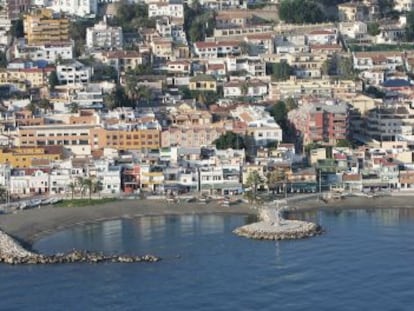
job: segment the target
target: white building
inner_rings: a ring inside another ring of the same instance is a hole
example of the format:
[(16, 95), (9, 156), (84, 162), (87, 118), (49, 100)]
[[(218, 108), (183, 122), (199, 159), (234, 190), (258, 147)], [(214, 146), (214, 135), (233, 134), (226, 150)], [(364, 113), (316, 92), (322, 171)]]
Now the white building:
[(163, 16), (171, 17), (176, 18), (184, 18), (184, 8), (182, 2), (170, 0), (169, 2), (164, 2), (150, 3), (148, 6), (148, 18)]
[(394, 9), (395, 11), (404, 12), (410, 12), (414, 7), (414, 0), (394, 0)]
[(241, 56), (239, 57), (228, 57), (226, 60), (227, 70), (229, 73), (239, 71), (245, 71), (248, 75), (253, 76), (266, 76), (266, 65), (264, 61), (259, 57), (245, 57)]
[(307, 38), (307, 42), (309, 45), (314, 44), (322, 44), (320, 45), (329, 44), (336, 44), (337, 42), (337, 34), (336, 29), (328, 29), (326, 30), (317, 30), (309, 32), (306, 36)]
[(66, 42), (49, 44), (41, 45), (26, 45), (23, 40), (14, 45), (14, 57), (17, 58), (36, 60), (44, 60), (50, 63), (55, 63), (58, 59), (65, 60), (70, 60), (74, 58), (73, 51), (73, 42)]
[(173, 38), (171, 39), (175, 42), (186, 44), (187, 44), (187, 42), (183, 24), (182, 22), (176, 23), (173, 19), (166, 17), (164, 17), (156, 20), (156, 29), (159, 35), (163, 38)]
[(48, 7), (56, 12), (63, 12), (72, 15), (83, 17), (93, 16), (97, 13), (98, 7), (98, 0), (48, 0)]
[(121, 189), (121, 167), (113, 165), (107, 161), (95, 161), (96, 171), (96, 178), (100, 181), (102, 186), (101, 191), (102, 194), (111, 194), (120, 193)]
[(244, 96), (249, 97), (265, 97), (268, 93), (268, 84), (262, 81), (258, 80), (254, 80), (240, 81), (235, 80), (225, 83), (223, 88), (224, 96), (225, 98), (234, 97), (240, 97)]
[(193, 44), (194, 50), (194, 54), (201, 58), (214, 58), (225, 57), (233, 55), (233, 56), (237, 56), (241, 54), (241, 50), (240, 45), (241, 41), (216, 41), (214, 42), (210, 41), (202, 42), (196, 42)]
[(93, 70), (92, 67), (86, 66), (78, 61), (72, 61), (67, 63), (63, 63), (56, 66), (56, 71), (58, 78), (59, 82), (63, 84), (79, 84), (91, 82), (90, 81), (93, 74)]
[(355, 21), (357, 22), (343, 22), (339, 23), (339, 30), (342, 35), (347, 38), (354, 39), (363, 38), (367, 33), (367, 24), (363, 22), (359, 21)]
[(97, 48), (100, 49), (106, 49), (110, 50), (117, 49), (122, 49), (123, 43), (123, 35), (121, 27), (114, 27), (108, 26), (105, 19), (92, 27), (88, 27), (86, 31), (86, 46), (91, 49)]
[(52, 171), (49, 175), (50, 185), (49, 184), (51, 194), (60, 194), (71, 193), (71, 188), (70, 190), (69, 185), (72, 181), (71, 178), (70, 169), (69, 169), (59, 168), (61, 169), (56, 169)]
[(88, 84), (87, 86), (81, 89), (75, 90), (70, 96), (70, 104), (76, 104), (79, 108), (86, 109), (102, 109), (104, 106), (103, 93), (102, 88), (98, 85)]
[(231, 112), (232, 116), (246, 123), (248, 127), (247, 130), (247, 134), (253, 136), (257, 146), (265, 146), (270, 143), (277, 142), (281, 142), (283, 138), (282, 135), (282, 130), (279, 125), (275, 122), (274, 118), (266, 111), (265, 112), (265, 107), (259, 106), (239, 106)]

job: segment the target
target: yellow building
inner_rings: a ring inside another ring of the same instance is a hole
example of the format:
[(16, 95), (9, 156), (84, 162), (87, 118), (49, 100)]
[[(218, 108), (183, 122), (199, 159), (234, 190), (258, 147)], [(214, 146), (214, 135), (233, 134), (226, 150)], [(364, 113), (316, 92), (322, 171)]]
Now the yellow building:
[(153, 149), (159, 149), (161, 140), (161, 133), (160, 129), (147, 129), (125, 130), (116, 130), (100, 129), (97, 134), (99, 147), (102, 148), (108, 147), (120, 150), (130, 150)]
[(63, 146), (45, 146), (43, 147), (26, 147), (6, 148), (0, 149), (0, 164), (8, 164), (14, 168), (27, 168), (32, 166), (32, 161), (43, 160), (53, 161), (63, 159)]
[(69, 40), (69, 19), (54, 14), (52, 10), (46, 9), (41, 9), (31, 14), (25, 15), (24, 20), (24, 31), (28, 44), (44, 44), (54, 42), (60, 42)]
[(45, 69), (37, 68), (31, 68), (29, 69), (4, 69), (0, 70), (0, 85), (14, 85), (18, 89), (24, 91), (28, 87), (41, 87), (47, 84), (47, 79), (48, 75), (52, 70), (52, 68), (43, 68)]
[(201, 91), (209, 91), (216, 92), (217, 90), (217, 83), (213, 76), (206, 75), (198, 75), (194, 77), (193, 76), (190, 80), (189, 87), (190, 90)]
[[(84, 148), (85, 152), (89, 148), (92, 150), (102, 149), (107, 147), (122, 150), (159, 149), (161, 138), (161, 129), (154, 128), (148, 129), (144, 128), (131, 130), (112, 130), (103, 128), (98, 125), (92, 124), (74, 123), (76, 124), (50, 124), (38, 126), (23, 126), (18, 129), (18, 137), (19, 145), (28, 147), (47, 146), (61, 145), (68, 149), (74, 150)], [(78, 118), (76, 122), (83, 119)], [(85, 117), (84, 121), (89, 119)], [(75, 122), (73, 119), (71, 122)]]

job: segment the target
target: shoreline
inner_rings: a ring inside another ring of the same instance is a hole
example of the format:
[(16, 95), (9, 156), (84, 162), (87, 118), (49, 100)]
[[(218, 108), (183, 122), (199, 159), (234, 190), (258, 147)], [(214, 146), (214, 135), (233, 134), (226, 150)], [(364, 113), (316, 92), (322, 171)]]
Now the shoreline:
[[(187, 203), (172, 204), (162, 200), (121, 200), (104, 204), (79, 207), (66, 207), (58, 208), (49, 206), (21, 211), (14, 214), (8, 214), (0, 215), (0, 229), (7, 233), (28, 248), (32, 249), (33, 244), (40, 239), (55, 232), (61, 231), (72, 227), (120, 219), (130, 219), (150, 216), (219, 214), (248, 215), (257, 215), (257, 210), (252, 208), (252, 204), (240, 203), (226, 207), (222, 207), (219, 202), (211, 202), (207, 204)], [(288, 200), (288, 207), (287, 212), (297, 212), (330, 209), (373, 209), (396, 208), (414, 208), (414, 203), (410, 202), (413, 196), (388, 196), (375, 198), (353, 197), (325, 203), (315, 197), (303, 198), (299, 200)]]
[(73, 227), (113, 220), (153, 216), (181, 215), (226, 214), (255, 215), (256, 211), (248, 203), (240, 203), (227, 207), (223, 207), (217, 202), (210, 202), (206, 204), (188, 203), (169, 203), (164, 200), (141, 200), (121, 200), (100, 205), (96, 205), (77, 207), (58, 207), (48, 206), (20, 211), (16, 213), (6, 214), (0, 215), (0, 229), (18, 241), (26, 248), (32, 249), (34, 243), (43, 237), (53, 233), (68, 229)]

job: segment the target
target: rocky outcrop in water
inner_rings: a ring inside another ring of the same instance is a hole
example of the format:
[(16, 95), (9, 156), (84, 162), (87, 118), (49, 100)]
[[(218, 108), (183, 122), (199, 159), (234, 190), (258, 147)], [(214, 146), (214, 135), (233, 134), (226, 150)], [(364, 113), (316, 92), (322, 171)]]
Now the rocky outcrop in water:
[(122, 255), (105, 255), (101, 253), (96, 253), (92, 252), (75, 250), (66, 254), (44, 255), (31, 252), (22, 247), (19, 243), (4, 232), (0, 231), (0, 263), (13, 264), (53, 264), (76, 263), (101, 263), (106, 262), (123, 263), (146, 262), (157, 262), (161, 258), (151, 255), (138, 256)]
[(253, 239), (266, 240), (275, 240), (298, 239), (306, 238), (315, 236), (321, 234), (323, 231), (319, 225), (312, 223), (300, 221), (290, 220), (284, 220), (284, 223), (276, 227), (271, 224), (264, 222), (260, 222), (244, 226), (237, 228), (233, 231), (237, 235)]
[(294, 220), (287, 220), (282, 218), (280, 211), (273, 208), (264, 208), (259, 211), (259, 217), (262, 221), (236, 228), (233, 232), (237, 235), (253, 239), (266, 240), (274, 240), (297, 239), (312, 237), (321, 234), (323, 231), (319, 225), (309, 222)]

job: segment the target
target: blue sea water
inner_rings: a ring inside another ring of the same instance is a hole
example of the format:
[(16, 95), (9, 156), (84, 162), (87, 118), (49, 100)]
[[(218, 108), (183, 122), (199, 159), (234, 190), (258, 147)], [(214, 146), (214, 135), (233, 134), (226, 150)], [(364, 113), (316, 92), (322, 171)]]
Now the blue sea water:
[(414, 209), (387, 209), (383, 210), (338, 210), (302, 213), (295, 217), (320, 222), (326, 230), (325, 235), (304, 240), (273, 242), (269, 241), (255, 241), (235, 236), (231, 232), (234, 228), (249, 221), (248, 216), (232, 215), (208, 215), (162, 216), (110, 221), (58, 232), (40, 240), (34, 246), (38, 251), (50, 253), (67, 251), (73, 248), (103, 251), (107, 253), (155, 254), (164, 258), (160, 263), (112, 264), (75, 264), (48, 266), (0, 266), (0, 310), (414, 310)]

